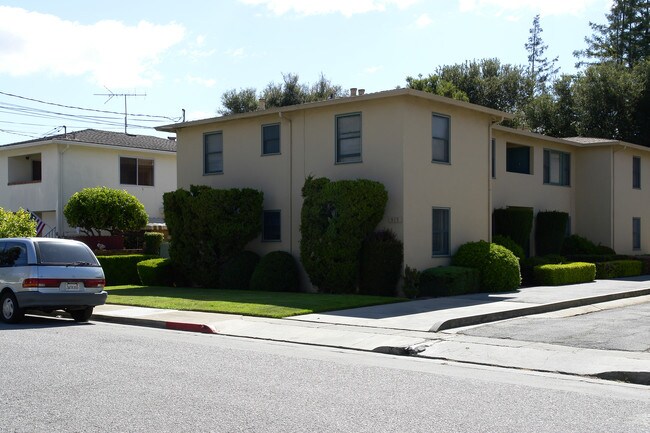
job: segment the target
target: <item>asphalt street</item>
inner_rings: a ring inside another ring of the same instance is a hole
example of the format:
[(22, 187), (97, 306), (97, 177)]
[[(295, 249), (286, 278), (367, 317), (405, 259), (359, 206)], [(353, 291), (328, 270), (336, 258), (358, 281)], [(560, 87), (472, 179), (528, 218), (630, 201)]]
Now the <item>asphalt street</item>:
[(462, 330), (458, 333), (474, 336), (537, 342), (592, 349), (629, 351), (636, 352), (650, 352), (650, 302), (575, 315), (570, 311), (560, 311), (541, 315), (521, 317), (496, 323), (482, 325)]
[(0, 432), (274, 432), (392, 432), (399, 431), (432, 432), (638, 432), (650, 430), (650, 394), (644, 386), (547, 374), (449, 363), (432, 360), (228, 337), (98, 323), (80, 324), (55, 319), (31, 317), (21, 325), (0, 325), (0, 361), (4, 367), (0, 389)]

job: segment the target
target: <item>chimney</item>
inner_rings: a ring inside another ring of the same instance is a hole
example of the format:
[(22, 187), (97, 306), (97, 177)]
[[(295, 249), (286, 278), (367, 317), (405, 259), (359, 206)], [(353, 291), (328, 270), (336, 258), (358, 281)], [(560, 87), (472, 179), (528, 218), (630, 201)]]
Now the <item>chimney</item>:
[(266, 108), (265, 102), (265, 98), (260, 98), (258, 104), (258, 110), (265, 110)]
[(365, 94), (365, 89), (358, 89), (358, 93), (360, 97), (361, 96)]
[(350, 96), (357, 96), (357, 88), (350, 88)]

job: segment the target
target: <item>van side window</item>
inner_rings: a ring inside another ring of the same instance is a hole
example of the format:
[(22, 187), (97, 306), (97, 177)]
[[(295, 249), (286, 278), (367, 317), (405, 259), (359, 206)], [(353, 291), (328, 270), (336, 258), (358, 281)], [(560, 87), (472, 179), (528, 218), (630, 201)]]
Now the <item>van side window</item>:
[(7, 242), (4, 246), (3, 250), (0, 253), (0, 266), (22, 266), (27, 265), (27, 252), (25, 247), (23, 244), (14, 242)]

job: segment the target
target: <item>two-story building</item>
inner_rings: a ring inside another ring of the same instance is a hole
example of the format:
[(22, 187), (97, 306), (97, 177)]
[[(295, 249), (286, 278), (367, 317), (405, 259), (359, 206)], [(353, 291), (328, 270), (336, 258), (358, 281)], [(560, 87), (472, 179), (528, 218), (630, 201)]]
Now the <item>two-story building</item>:
[(201, 184), (217, 188), (250, 187), (265, 192), (263, 234), (248, 247), (260, 253), (276, 250), (289, 251), (299, 259), (301, 190), (307, 176), (327, 177), (333, 180), (365, 178), (383, 182), (390, 197), (381, 227), (392, 229), (404, 243), (404, 263), (420, 269), (447, 264), (458, 246), (469, 241), (492, 239), (492, 210), (509, 206), (531, 207), (534, 211), (557, 210), (569, 213), (572, 232), (617, 249), (620, 253), (640, 253), (650, 249), (650, 236), (641, 230), (643, 221), (650, 221), (650, 184), (641, 181), (641, 169), (650, 166), (650, 151), (643, 147), (620, 142), (554, 138), (500, 126), (501, 121), (512, 118), (512, 114), (411, 89), (398, 89), (317, 102), (161, 126), (159, 130), (177, 133), (178, 188)]
[(0, 146), (0, 207), (10, 210), (27, 209), (39, 216), (46, 224), (47, 230), (42, 235), (71, 236), (78, 234), (75, 228), (68, 226), (63, 215), (63, 208), (72, 195), (83, 188), (101, 186), (123, 189), (134, 195), (143, 203), (152, 223), (163, 222), (162, 194), (176, 189), (176, 141), (150, 136), (88, 129), (74, 132)]

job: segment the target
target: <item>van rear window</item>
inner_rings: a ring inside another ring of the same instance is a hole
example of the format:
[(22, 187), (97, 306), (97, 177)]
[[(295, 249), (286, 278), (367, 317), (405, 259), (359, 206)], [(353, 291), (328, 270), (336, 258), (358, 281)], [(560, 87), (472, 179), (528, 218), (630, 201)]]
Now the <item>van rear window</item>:
[(37, 251), (39, 256), (38, 260), (40, 264), (46, 265), (48, 264), (57, 265), (59, 264), (72, 265), (100, 266), (92, 253), (82, 244), (75, 244), (60, 242), (39, 242)]

